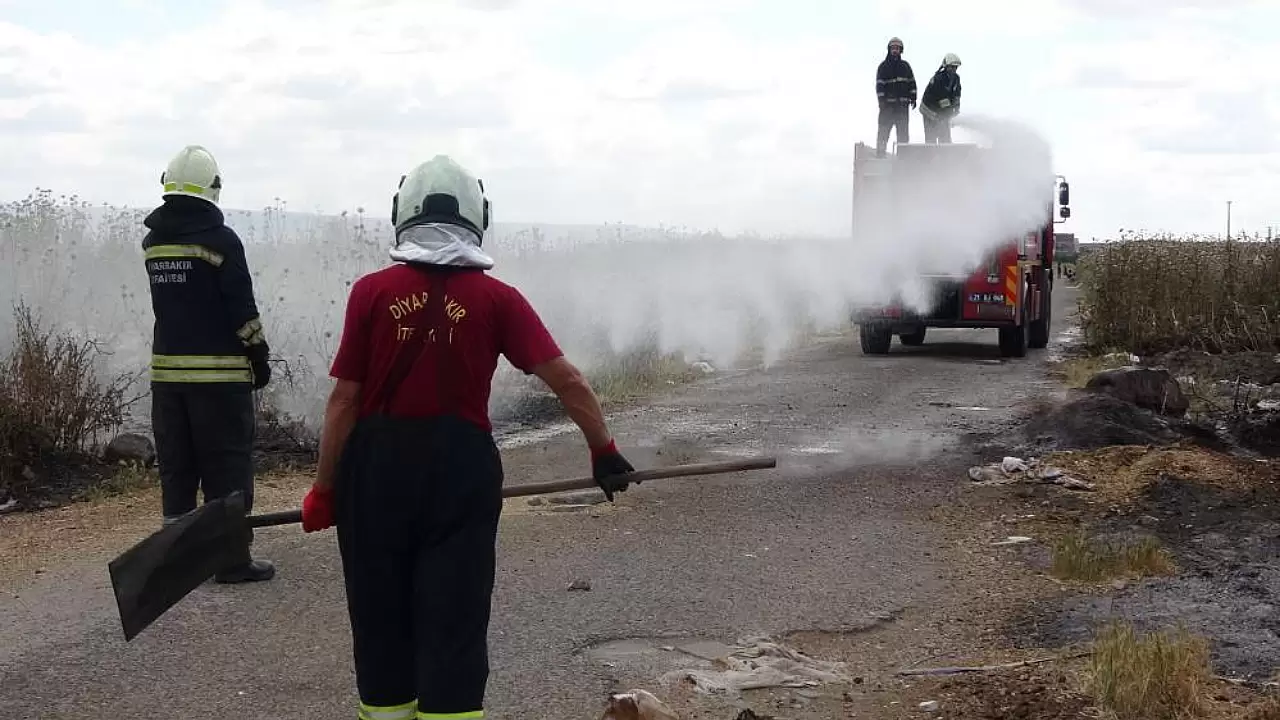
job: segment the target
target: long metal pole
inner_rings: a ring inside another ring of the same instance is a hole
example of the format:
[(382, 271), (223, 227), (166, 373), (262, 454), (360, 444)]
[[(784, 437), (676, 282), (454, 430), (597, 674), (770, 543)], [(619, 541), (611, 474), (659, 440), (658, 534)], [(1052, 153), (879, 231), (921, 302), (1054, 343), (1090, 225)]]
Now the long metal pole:
[(1227, 203), (1227, 214), (1226, 237), (1228, 241), (1231, 239), (1231, 211), (1232, 201), (1228, 200)]

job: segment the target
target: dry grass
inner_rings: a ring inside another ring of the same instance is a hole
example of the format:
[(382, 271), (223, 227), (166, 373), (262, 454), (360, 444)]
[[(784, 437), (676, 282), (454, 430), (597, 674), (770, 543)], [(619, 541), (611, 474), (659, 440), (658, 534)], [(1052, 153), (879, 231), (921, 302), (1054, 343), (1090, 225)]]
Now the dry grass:
[(605, 405), (625, 403), (671, 385), (687, 382), (700, 375), (677, 354), (666, 354), (654, 351), (628, 353), (598, 365), (586, 372), (589, 382)]
[(116, 473), (106, 481), (89, 487), (80, 495), (78, 499), (89, 502), (99, 502), (108, 498), (126, 494), (130, 494), (159, 487), (159, 474), (157, 469), (146, 467), (139, 463), (122, 463)]
[(1170, 556), (1155, 538), (1143, 538), (1135, 541), (1110, 543), (1092, 539), (1081, 533), (1074, 533), (1059, 540), (1054, 546), (1051, 573), (1060, 579), (1087, 582), (1095, 582), (1117, 578), (1172, 575), (1175, 571), (1175, 566)]
[(1082, 259), (1082, 324), (1086, 345), (1095, 352), (1120, 347), (1142, 355), (1189, 347), (1217, 353), (1251, 350), (1280, 351), (1280, 241), (1222, 242), (1146, 237), (1134, 234), (1095, 249)]
[(19, 494), (32, 482), (23, 469), (53, 457), (77, 457), (87, 452), (93, 443), (120, 428), (131, 400), (128, 393), (136, 378), (121, 376), (105, 382), (101, 380), (96, 364), (103, 352), (96, 343), (44, 329), (25, 305), (19, 304), (15, 310), (16, 328), (14, 344), (3, 364), (0, 380), (0, 491), (6, 487)]
[(1109, 353), (1102, 355), (1092, 355), (1064, 360), (1055, 364), (1052, 371), (1067, 387), (1077, 389), (1084, 388), (1090, 379), (1095, 375), (1101, 372), (1134, 364), (1131, 356), (1127, 353)]
[(1241, 714), (1237, 716), (1239, 720), (1280, 720), (1280, 700), (1272, 699), (1256, 704), (1248, 708)]
[(1205, 701), (1205, 691), (1212, 681), (1207, 640), (1182, 631), (1140, 634), (1127, 624), (1115, 624), (1103, 629), (1094, 640), (1093, 651), (1086, 672), (1086, 689), (1100, 707), (1118, 720), (1169, 720), (1204, 716), (1210, 708)]
[(1070, 476), (1094, 483), (1099, 500), (1121, 507), (1129, 504), (1162, 475), (1167, 475), (1204, 485), (1229, 490), (1247, 490), (1276, 480), (1280, 462), (1237, 458), (1187, 444), (1158, 448), (1139, 446), (1116, 446), (1088, 451), (1066, 451), (1047, 454), (1042, 460), (1045, 464), (1061, 468)]

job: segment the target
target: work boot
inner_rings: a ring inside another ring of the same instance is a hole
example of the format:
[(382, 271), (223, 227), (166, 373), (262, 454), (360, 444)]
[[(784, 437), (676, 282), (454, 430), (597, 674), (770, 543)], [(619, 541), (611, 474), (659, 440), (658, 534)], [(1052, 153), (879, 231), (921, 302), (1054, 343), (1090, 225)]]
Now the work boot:
[(262, 560), (251, 560), (244, 564), (226, 569), (216, 574), (215, 579), (216, 583), (229, 584), (267, 581), (273, 578), (275, 571), (274, 565), (270, 561)]

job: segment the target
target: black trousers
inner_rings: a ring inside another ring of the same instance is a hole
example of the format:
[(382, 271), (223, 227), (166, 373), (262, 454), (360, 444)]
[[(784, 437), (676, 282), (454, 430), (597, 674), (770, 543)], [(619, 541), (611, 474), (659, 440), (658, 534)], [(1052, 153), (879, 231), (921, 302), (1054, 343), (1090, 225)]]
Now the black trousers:
[(359, 421), (344, 450), (335, 496), (335, 518), (351, 624), (358, 690), (365, 715), (392, 719), (417, 717), (409, 713), (448, 714), (482, 711), (489, 670), (487, 638), (495, 570), (496, 538), (502, 503), (503, 469), (492, 434), (456, 418), (394, 419), (377, 416)]
[(197, 508), (197, 492), (202, 491), (205, 502), (225, 496), (237, 490), (244, 492), (247, 511), (252, 509), (254, 481), (252, 455), (256, 424), (252, 393), (247, 389), (167, 387), (162, 383), (152, 383), (152, 426), (156, 447), (162, 493), (163, 512), (166, 519), (176, 518)]
[(925, 116), (923, 120), (924, 126), (925, 142), (933, 144), (941, 143), (946, 144), (952, 142), (951, 135), (951, 123), (949, 118), (943, 117), (932, 120)]
[(885, 153), (888, 141), (890, 130), (896, 128), (896, 139), (899, 144), (910, 143), (910, 116), (907, 104), (888, 104), (880, 108), (878, 119), (877, 152), (882, 155)]

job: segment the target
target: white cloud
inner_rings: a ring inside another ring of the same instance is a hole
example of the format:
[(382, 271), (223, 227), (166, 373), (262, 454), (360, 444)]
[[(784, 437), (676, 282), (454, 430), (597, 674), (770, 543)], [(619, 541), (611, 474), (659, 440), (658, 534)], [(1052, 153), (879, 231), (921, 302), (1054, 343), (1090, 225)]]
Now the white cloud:
[[(1256, 185), (1261, 168), (1273, 167), (1280, 107), (1266, 70), (1280, 43), (1255, 33), (1268, 7), (1248, 0), (1154, 4), (1059, 0), (1024, 4), (878, 1), (871, 12), (816, 2), (632, 0), (462, 0), (429, 4), (397, 0), (236, 0), (220, 4), (209, 21), (185, 23), (173, 9), (169, 33), (117, 37), (109, 44), (47, 27), (0, 22), (0, 146), (7, 161), (0, 197), (19, 197), (38, 185), (114, 203), (152, 205), (158, 168), (188, 141), (209, 145), (225, 167), (228, 204), (255, 209), (283, 197), (295, 208), (384, 208), (400, 174), (427, 156), (449, 152), (487, 179), (500, 219), (557, 222), (624, 222), (743, 229), (842, 232), (847, 228), (853, 143), (875, 141), (873, 74), (889, 35), (902, 36), (922, 89), (944, 51), (960, 53), (968, 109), (1027, 121), (1050, 138), (1062, 169), (1073, 181), (1076, 232), (1101, 235), (1123, 225), (1170, 225), (1203, 230), (1217, 220), (1186, 198), (1230, 193), (1263, 224), (1280, 220), (1280, 201)], [(1173, 183), (1159, 174), (1171, 152), (1213, 169)]]

